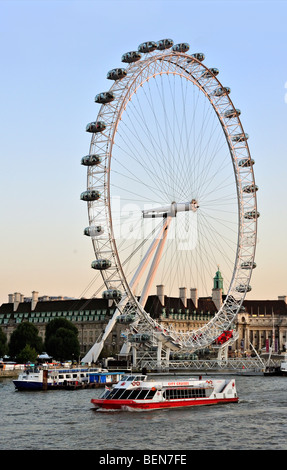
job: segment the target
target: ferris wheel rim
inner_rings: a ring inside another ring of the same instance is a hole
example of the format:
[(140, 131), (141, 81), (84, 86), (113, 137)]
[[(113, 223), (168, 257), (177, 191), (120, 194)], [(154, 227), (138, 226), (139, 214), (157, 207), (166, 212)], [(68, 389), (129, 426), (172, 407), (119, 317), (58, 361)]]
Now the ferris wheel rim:
[[(169, 66), (172, 62), (177, 68), (177, 61), (180, 60), (180, 67), (184, 64), (192, 63), (196, 65), (198, 79), (199, 75), (197, 71), (210, 73), (211, 69), (207, 67), (200, 61), (186, 53), (164, 51), (147, 53), (146, 58), (140, 60), (140, 67), (137, 62), (130, 65), (126, 68), (127, 73), (120, 82), (126, 81), (125, 93), (120, 94), (117, 105), (114, 110), (107, 147), (108, 148), (106, 169), (104, 173), (106, 178), (106, 214), (109, 220), (110, 240), (113, 251), (113, 255), (120, 277), (121, 285), (128, 298), (134, 302), (140, 311), (153, 326), (159, 325), (149, 315), (139, 303), (129, 286), (118, 255), (116, 241), (113, 235), (113, 229), (110, 199), (110, 178), (113, 144), (119, 121), (128, 103), (138, 87), (151, 77), (149, 76), (141, 79), (144, 70), (153, 64), (163, 63)], [(212, 320), (194, 332), (195, 335), (205, 333), (208, 329), (212, 330), (212, 337), (217, 334), (217, 325), (213, 330), (213, 325), (219, 317), (224, 308), (232, 310), (227, 313), (229, 324), (234, 317), (234, 304), (228, 305), (233, 291), (233, 287), (238, 269), (240, 245), (244, 247), (244, 236), (242, 228), (244, 223), (244, 205), (242, 199), (242, 183), (240, 187), (238, 158), (234, 154), (234, 146), (232, 142), (233, 134), (229, 132), (224, 118), (223, 111), (219, 112), (218, 108), (220, 100), (211, 96), (206, 90), (206, 79), (202, 83), (195, 78), (185, 77), (198, 87), (205, 95), (216, 113), (227, 141), (233, 165), (237, 189), (238, 211), (239, 222), (238, 227), (238, 241), (236, 259), (232, 277), (226, 298), (221, 308)], [(250, 219), (253, 226), (254, 240), (254, 245), (251, 251), (251, 262), (254, 262), (257, 228), (257, 209), (256, 194), (255, 191), (252, 195), (252, 207), (256, 214), (255, 218)], [(250, 269), (245, 269), (243, 278), (246, 284), (242, 284), (242, 292), (237, 307), (237, 312), (243, 302), (249, 283), (253, 268), (250, 264)], [(215, 85), (220, 88), (225, 88), (213, 73), (208, 82), (212, 80), (213, 86), (209, 83), (209, 87), (214, 90)], [(229, 95), (227, 95), (225, 110), (230, 109), (237, 111)], [(241, 130), (240, 134), (245, 135), (244, 130), (238, 115), (232, 119), (235, 119), (237, 128)], [(98, 114), (97, 123), (105, 116), (106, 105), (103, 104)], [(251, 164), (249, 169), (251, 185), (255, 183), (253, 167)], [(244, 143), (247, 159), (252, 160), (246, 138)], [(105, 272), (101, 272), (107, 288), (112, 287)], [(116, 89), (119, 82), (115, 81), (108, 92), (112, 92)], [(101, 251), (94, 245), (96, 257), (101, 257)], [(94, 145), (93, 137), (98, 137), (95, 133), (91, 140), (90, 154)], [(136, 87), (130, 95), (132, 85), (138, 80)], [(186, 69), (182, 69), (178, 74), (187, 74)], [(227, 326), (223, 323), (221, 328)], [(195, 344), (196, 340), (190, 341)], [(161, 73), (171, 73), (166, 71)]]

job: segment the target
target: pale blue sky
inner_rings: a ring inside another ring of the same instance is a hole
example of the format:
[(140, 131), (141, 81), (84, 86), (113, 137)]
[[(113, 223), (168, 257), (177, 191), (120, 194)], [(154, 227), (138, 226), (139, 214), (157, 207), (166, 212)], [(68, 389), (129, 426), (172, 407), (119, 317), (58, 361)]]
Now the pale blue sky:
[[(1, 84), (1, 135), (0, 209), (1, 219), (1, 269), (0, 302), (6, 302), (9, 293), (20, 292), (28, 297), (34, 289), (41, 295), (57, 295), (80, 296), (95, 276), (89, 265), (93, 259), (93, 250), (90, 240), (83, 236), (83, 228), (88, 225), (86, 204), (78, 198), (86, 186), (86, 171), (80, 164), (80, 158), (88, 153), (90, 137), (85, 131), (86, 124), (96, 118), (97, 109), (93, 97), (110, 86), (106, 79), (106, 71), (121, 65), (121, 57), (124, 52), (135, 50), (141, 42), (169, 37), (176, 42), (189, 42), (192, 52), (205, 52), (205, 65), (220, 68), (220, 81), (231, 88), (233, 104), (242, 110), (241, 118), (245, 131), (250, 135), (249, 144), (255, 162), (255, 178), (259, 187), (258, 202), (260, 214), (256, 267), (251, 282), (253, 289), (248, 298), (272, 299), (287, 293), (286, 206), (287, 197), (286, 170), (287, 78), (287, 1), (252, 1), (132, 0), (128, 1), (66, 0), (33, 1), (19, 0), (0, 0)], [(86, 294), (93, 295), (93, 289)]]

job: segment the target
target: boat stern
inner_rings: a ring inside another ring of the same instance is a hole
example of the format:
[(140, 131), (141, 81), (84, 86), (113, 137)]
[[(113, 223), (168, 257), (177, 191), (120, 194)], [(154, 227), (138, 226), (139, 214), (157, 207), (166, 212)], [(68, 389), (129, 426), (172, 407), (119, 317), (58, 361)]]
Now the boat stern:
[(213, 393), (215, 398), (217, 398), (224, 402), (238, 402), (239, 398), (238, 397), (236, 386), (236, 383), (234, 379), (230, 379), (232, 380), (227, 380), (221, 381), (223, 380), (214, 381), (213, 386), (214, 384), (214, 391)]

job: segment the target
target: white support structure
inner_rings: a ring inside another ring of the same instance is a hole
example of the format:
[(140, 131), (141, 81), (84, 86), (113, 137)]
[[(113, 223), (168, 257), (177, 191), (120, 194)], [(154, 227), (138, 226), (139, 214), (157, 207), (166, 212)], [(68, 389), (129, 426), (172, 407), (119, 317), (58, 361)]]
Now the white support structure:
[(161, 257), (165, 242), (166, 242), (168, 230), (170, 225), (171, 218), (169, 215), (164, 221), (162, 231), (162, 236), (160, 241), (158, 244), (157, 250), (155, 255), (149, 272), (139, 301), (140, 305), (144, 307), (148, 297), (152, 283), (154, 279), (157, 270)]
[[(132, 290), (136, 287), (154, 252), (157, 247), (157, 250), (152, 263), (142, 295), (139, 303), (144, 307), (146, 301), (158, 266), (160, 261), (160, 258), (166, 238), (171, 218), (169, 217), (163, 219), (163, 225), (160, 229), (157, 235), (151, 244), (144, 258), (138, 268), (131, 282), (130, 287)], [(99, 341), (95, 343), (82, 360), (82, 362), (87, 363), (96, 362), (103, 348), (105, 342), (114, 327), (118, 317), (120, 316), (127, 301), (127, 296), (125, 296), (119, 303), (112, 317), (106, 326), (103, 334)], [(126, 342), (121, 352), (123, 354), (128, 354), (130, 349)], [(134, 324), (135, 327), (138, 321), (138, 319)]]

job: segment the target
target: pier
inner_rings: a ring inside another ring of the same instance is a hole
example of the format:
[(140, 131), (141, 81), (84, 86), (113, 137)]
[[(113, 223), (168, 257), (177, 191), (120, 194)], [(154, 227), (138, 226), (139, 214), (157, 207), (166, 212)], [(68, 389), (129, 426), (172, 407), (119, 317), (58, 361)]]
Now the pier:
[(171, 360), (167, 362), (162, 361), (160, 368), (155, 360), (148, 360), (142, 365), (148, 370), (160, 372), (174, 372), (172, 371), (209, 373), (209, 372), (232, 373), (238, 375), (263, 375), (267, 367), (280, 367), (281, 359), (264, 359), (255, 357), (257, 358), (241, 358), (222, 360), (215, 359), (205, 360)]

